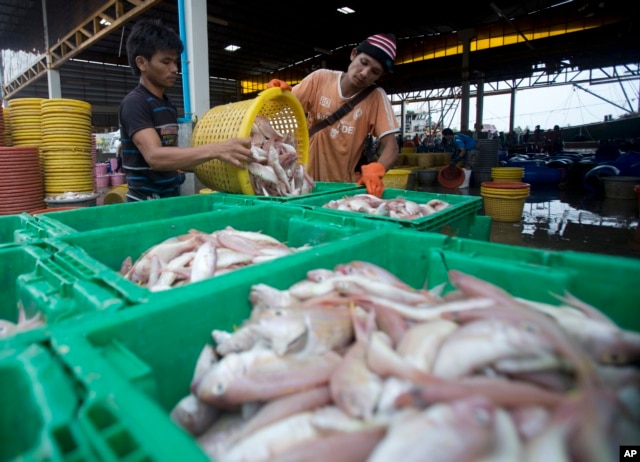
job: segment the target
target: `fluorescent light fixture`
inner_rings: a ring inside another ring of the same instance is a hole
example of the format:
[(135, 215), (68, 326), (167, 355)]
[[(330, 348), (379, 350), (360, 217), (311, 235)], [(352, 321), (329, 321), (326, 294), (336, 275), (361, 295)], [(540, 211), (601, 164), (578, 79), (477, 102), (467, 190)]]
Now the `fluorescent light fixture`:
[(232, 44), (225, 47), (225, 50), (232, 52), (234, 52), (239, 49), (240, 49), (240, 46), (234, 45)]
[(354, 10), (347, 6), (343, 6), (345, 7), (338, 8), (337, 11), (344, 14), (350, 14), (355, 13), (355, 10)]
[(228, 21), (225, 20), (211, 15), (208, 15), (207, 18), (208, 22), (223, 26), (228, 26)]
[(332, 55), (332, 51), (321, 47), (314, 47), (314, 51), (327, 55)]
[(107, 19), (102, 18), (99, 22), (101, 25), (106, 26), (110, 26), (111, 24), (112, 23), (106, 20)]

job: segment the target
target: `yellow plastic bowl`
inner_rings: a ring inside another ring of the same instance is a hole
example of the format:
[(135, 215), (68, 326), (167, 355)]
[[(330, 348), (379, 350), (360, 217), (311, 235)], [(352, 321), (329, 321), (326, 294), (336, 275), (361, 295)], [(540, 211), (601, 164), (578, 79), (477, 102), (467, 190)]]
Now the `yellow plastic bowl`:
[(492, 175), (496, 174), (501, 175), (516, 175), (518, 174), (523, 175), (524, 173), (524, 168), (522, 167), (493, 167), (491, 170)]
[(529, 188), (517, 189), (510, 189), (512, 190), (505, 189), (487, 188), (481, 186), (480, 190), (481, 194), (487, 194), (497, 196), (512, 197), (527, 196), (531, 193)]

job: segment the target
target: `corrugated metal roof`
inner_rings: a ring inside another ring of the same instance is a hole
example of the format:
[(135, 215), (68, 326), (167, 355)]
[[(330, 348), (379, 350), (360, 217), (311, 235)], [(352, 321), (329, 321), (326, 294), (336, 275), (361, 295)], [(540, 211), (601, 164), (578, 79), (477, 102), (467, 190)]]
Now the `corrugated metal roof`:
[[(398, 66), (381, 83), (389, 93), (402, 93), (460, 85), (463, 74), (461, 53), (451, 53), (452, 46), (460, 46), (460, 31), (472, 31), (475, 38), (468, 69), (470, 79), (488, 82), (529, 77), (537, 69), (546, 69), (550, 73), (559, 72), (566, 67), (585, 69), (640, 62), (638, 13), (631, 11), (619, 0), (576, 0), (568, 2), (557, 0), (497, 0), (493, 2), (425, 2), (373, 7), (369, 0), (328, 0), (307, 6), (310, 12), (302, 10), (301, 5), (258, 1), (207, 0), (209, 66), (210, 76), (235, 82), (247, 81), (265, 82), (276, 76), (294, 82), (318, 66), (345, 70), (351, 47), (372, 33), (393, 32), (398, 38)], [(66, 34), (105, 11), (111, 16), (121, 15), (147, 4), (152, 6), (117, 26), (98, 31), (91, 44), (74, 55), (75, 59), (104, 63), (126, 65), (126, 54), (122, 48), (132, 22), (144, 17), (159, 18), (178, 30), (178, 1), (122, 0), (115, 1), (45, 0), (49, 46), (53, 46)], [(0, 0), (0, 48), (44, 49), (42, 0)], [(248, 97), (252, 94), (239, 94), (237, 86), (221, 84), (220, 100)], [(132, 86), (116, 72), (105, 84), (123, 90)], [(65, 62), (61, 67), (62, 74), (75, 73), (79, 65)], [(346, 16), (337, 12), (337, 7), (350, 5), (357, 13)], [(30, 83), (15, 96), (30, 96), (37, 84)], [(240, 52), (230, 53), (222, 50), (229, 42), (242, 46)], [(111, 104), (109, 96), (90, 101), (94, 105)], [(63, 96), (80, 93), (80, 88), (63, 89)], [(77, 79), (62, 78), (63, 86), (72, 86)], [(101, 92), (91, 84), (81, 91)], [(481, 49), (484, 44), (503, 45)]]

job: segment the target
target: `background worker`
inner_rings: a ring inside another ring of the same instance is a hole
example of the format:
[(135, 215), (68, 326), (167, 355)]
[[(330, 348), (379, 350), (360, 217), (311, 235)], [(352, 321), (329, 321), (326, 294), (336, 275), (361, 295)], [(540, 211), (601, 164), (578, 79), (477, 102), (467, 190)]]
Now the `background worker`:
[(477, 140), (471, 136), (460, 133), (455, 133), (449, 128), (445, 128), (442, 132), (442, 137), (447, 140), (447, 144), (453, 143), (457, 151), (457, 154), (455, 158), (456, 166), (462, 168), (471, 168), (471, 162), (475, 153), (477, 144)]
[(243, 169), (252, 160), (250, 139), (231, 138), (223, 142), (207, 144), (195, 147), (178, 147), (178, 129), (177, 108), (164, 92), (174, 85), (178, 75), (179, 57), (183, 50), (183, 45), (177, 33), (160, 22), (151, 20), (136, 22), (127, 41), (127, 51), (129, 64), (134, 75), (139, 76), (139, 84), (122, 100), (119, 111), (119, 121), (122, 146), (122, 166), (126, 174), (128, 189), (127, 202), (167, 197), (179, 196), (184, 176), (179, 170), (189, 170), (200, 164), (213, 159), (218, 159)]
[[(339, 182), (357, 182), (366, 186), (368, 193), (381, 197), (384, 190), (382, 177), (396, 162), (399, 152), (396, 136), (399, 132), (399, 126), (388, 96), (379, 86), (338, 121), (310, 136), (308, 172), (316, 181)], [(323, 120), (391, 70), (396, 53), (396, 42), (393, 34), (377, 34), (367, 38), (351, 51), (350, 63), (346, 72), (323, 69), (314, 71), (293, 87), (292, 92), (299, 100), (307, 116), (309, 128)], [(378, 160), (361, 166), (361, 176), (357, 175), (356, 168), (363, 152), (368, 133), (378, 141)], [(285, 82), (274, 79), (268, 85), (288, 88)]]
[(563, 151), (564, 147), (563, 137), (559, 125), (554, 125), (553, 129), (550, 133), (548, 140), (548, 146), (547, 153), (551, 154), (555, 154)]

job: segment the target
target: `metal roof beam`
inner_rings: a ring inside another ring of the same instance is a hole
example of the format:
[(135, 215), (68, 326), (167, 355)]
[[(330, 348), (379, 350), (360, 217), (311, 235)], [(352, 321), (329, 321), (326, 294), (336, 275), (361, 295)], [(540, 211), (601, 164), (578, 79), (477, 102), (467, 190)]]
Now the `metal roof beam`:
[[(538, 71), (527, 78), (522, 78), (517, 81), (502, 81), (484, 82), (485, 87), (484, 96), (510, 93), (513, 89), (527, 89), (554, 86), (573, 85), (582, 89), (578, 84), (587, 84), (591, 85), (629, 81), (636, 81), (640, 79), (640, 62), (634, 68), (630, 65), (623, 66), (627, 69), (626, 75), (620, 75), (614, 67), (604, 67), (588, 70), (573, 70), (567, 69), (556, 75), (548, 75), (542, 71)], [(392, 105), (398, 105), (404, 102), (409, 103), (443, 100), (459, 97), (461, 91), (459, 85), (437, 90), (439, 91), (427, 90), (417, 91), (406, 93), (389, 95)], [(477, 92), (472, 89), (470, 97), (475, 97)], [(477, 87), (477, 83), (473, 83), (473, 87)]]
[[(44, 76), (49, 69), (58, 69), (66, 62), (105, 36), (116, 30), (134, 18), (161, 1), (162, 0), (109, 0), (100, 9), (95, 12), (84, 22), (48, 49), (45, 55), (41, 56), (31, 67), (3, 87), (3, 98), (8, 98), (22, 88)], [(104, 24), (105, 20), (110, 24)]]

